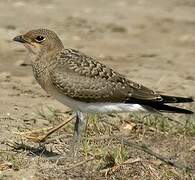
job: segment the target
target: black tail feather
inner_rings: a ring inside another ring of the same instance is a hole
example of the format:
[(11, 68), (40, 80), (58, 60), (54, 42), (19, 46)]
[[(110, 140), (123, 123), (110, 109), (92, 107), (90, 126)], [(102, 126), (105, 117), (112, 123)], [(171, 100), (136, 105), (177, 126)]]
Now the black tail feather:
[(162, 95), (160, 96), (164, 99), (162, 101), (158, 102), (157, 102), (150, 100), (151, 101), (147, 100), (135, 99), (132, 98), (126, 101), (125, 103), (132, 103), (139, 104), (143, 106), (150, 111), (157, 111), (162, 112), (175, 113), (192, 114), (195, 112), (189, 110), (177, 107), (167, 105), (166, 103), (182, 103), (193, 102), (193, 99), (191, 98), (178, 97)]
[(186, 103), (193, 102), (194, 101), (192, 97), (187, 98), (183, 97), (169, 96), (165, 95), (161, 95), (161, 96), (163, 99), (163, 103)]
[(186, 109), (175, 107), (163, 104), (158, 103), (158, 104), (156, 103), (149, 106), (146, 106), (146, 110), (148, 108), (150, 111), (152, 107), (153, 110), (156, 110), (160, 112), (175, 113), (189, 114), (193, 114), (195, 112)]
[(169, 96), (165, 95), (161, 95), (162, 99), (162, 101), (145, 100), (141, 99), (131, 98), (125, 101), (127, 102), (124, 103), (130, 103), (139, 104), (143, 106), (150, 111), (157, 111), (162, 112), (175, 113), (192, 114), (195, 112), (189, 110), (177, 107), (167, 105), (166, 103), (187, 103), (195, 101), (191, 97), (187, 98), (185, 97)]

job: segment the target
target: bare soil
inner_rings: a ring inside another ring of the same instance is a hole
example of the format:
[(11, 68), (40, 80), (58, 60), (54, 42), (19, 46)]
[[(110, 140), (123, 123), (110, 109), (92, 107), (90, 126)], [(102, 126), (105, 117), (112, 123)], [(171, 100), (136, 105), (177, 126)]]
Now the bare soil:
[[(16, 132), (23, 132), (35, 129), (54, 126), (58, 124), (64, 119), (69, 117), (72, 112), (44, 92), (35, 81), (33, 77), (29, 60), (24, 47), (13, 42), (12, 38), (17, 35), (36, 28), (46, 28), (54, 30), (60, 37), (66, 47), (78, 49), (96, 58), (125, 75), (129, 78), (146, 86), (170, 95), (187, 96), (195, 97), (195, 0), (189, 0), (108, 0), (104, 1), (86, 0), (75, 0), (71, 1), (65, 0), (0, 0), (0, 7), (0, 121), (0, 179), (107, 179), (195, 179), (194, 171), (186, 171), (173, 167), (142, 151), (124, 144), (123, 139), (145, 144), (156, 152), (170, 158), (174, 161), (195, 169), (195, 152), (193, 148), (195, 144), (195, 116), (175, 115), (166, 115), (182, 123), (180, 124), (172, 122), (166, 118), (158, 117), (157, 121), (153, 116), (145, 118), (141, 115), (105, 115), (91, 116), (89, 121), (82, 147), (76, 160), (71, 158), (69, 153), (72, 130), (71, 123), (55, 134), (46, 144), (46, 149), (38, 147), (38, 144), (24, 139), (16, 134)], [(180, 105), (195, 111), (195, 103)], [(17, 148), (10, 147), (15, 141), (21, 146)], [(122, 133), (120, 138), (112, 138), (118, 133)], [(124, 132), (123, 126), (128, 128), (128, 133)], [(132, 163), (126, 163), (130, 159)]]

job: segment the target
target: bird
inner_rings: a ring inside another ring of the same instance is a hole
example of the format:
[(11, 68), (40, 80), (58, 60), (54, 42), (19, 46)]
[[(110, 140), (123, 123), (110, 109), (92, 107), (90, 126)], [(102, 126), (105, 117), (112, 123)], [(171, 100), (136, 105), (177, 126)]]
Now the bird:
[(74, 136), (76, 140), (80, 139), (83, 127), (85, 123), (84, 113), (99, 113), (122, 112), (161, 112), (189, 114), (193, 114), (193, 111), (169, 105), (172, 103), (188, 103), (193, 102), (193, 97), (182, 97), (166, 95), (159, 93), (144, 86), (128, 79), (123, 75), (104, 64), (80, 51), (69, 48), (65, 48), (61, 40), (54, 31), (46, 29), (35, 29), (27, 32), (27, 33), (14, 37), (13, 40), (22, 44), (27, 48), (32, 65), (32, 70), (35, 78), (42, 88), (61, 103), (71, 108), (76, 114), (76, 119), (74, 127)]

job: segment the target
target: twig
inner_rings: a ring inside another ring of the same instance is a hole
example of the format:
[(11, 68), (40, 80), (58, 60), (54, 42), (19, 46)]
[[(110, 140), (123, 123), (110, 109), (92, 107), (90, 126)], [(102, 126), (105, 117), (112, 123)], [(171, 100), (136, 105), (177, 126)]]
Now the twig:
[[(19, 133), (15, 132), (15, 134), (17, 134), (21, 136), (23, 136), (27, 139), (36, 143), (41, 143), (45, 142), (48, 137), (55, 132), (71, 121), (75, 116), (74, 114), (73, 116), (72, 116), (67, 120), (63, 121), (62, 123), (57, 126), (52, 128), (53, 127), (47, 128), (38, 129), (31, 131), (25, 132), (21, 132)], [(46, 131), (48, 132), (45, 132)]]
[(163, 156), (155, 152), (148, 148), (145, 144), (141, 144), (141, 145), (131, 142), (127, 141), (128, 140), (123, 140), (123, 142), (125, 145), (133, 147), (139, 150), (144, 151), (144, 152), (153, 156), (169, 165), (170, 165), (177, 168), (187, 170), (185, 171), (190, 171), (195, 170), (195, 169), (188, 166), (183, 165), (175, 162), (166, 157)]
[(46, 138), (59, 129), (72, 120), (75, 116), (75, 115), (71, 117), (67, 120), (60, 124), (54, 128), (52, 129), (48, 132), (46, 133), (48, 134), (44, 135), (45, 136), (41, 138), (40, 141), (40, 142), (44, 142)]

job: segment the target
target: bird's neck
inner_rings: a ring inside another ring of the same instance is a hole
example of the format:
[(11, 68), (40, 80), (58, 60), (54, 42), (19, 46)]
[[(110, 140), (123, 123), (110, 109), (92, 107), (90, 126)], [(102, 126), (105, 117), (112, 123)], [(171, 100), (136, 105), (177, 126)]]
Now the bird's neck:
[(30, 59), (32, 64), (50, 64), (50, 61), (52, 61), (52, 59), (56, 57), (56, 55), (64, 48), (62, 47), (58, 47), (60, 48), (56, 48), (52, 50), (43, 49), (39, 52), (35, 54), (31, 53), (30, 55)]
[(32, 56), (31, 59), (33, 73), (37, 82), (41, 85), (44, 90), (45, 88), (45, 86), (48, 82), (47, 77), (48, 79), (48, 75), (46, 74), (50, 73), (48, 71), (49, 68), (48, 68), (52, 62), (52, 59), (56, 58), (56, 56), (61, 50), (57, 49), (59, 50), (51, 51), (49, 51), (49, 52), (45, 50), (40, 51), (37, 56)]

